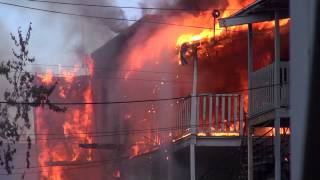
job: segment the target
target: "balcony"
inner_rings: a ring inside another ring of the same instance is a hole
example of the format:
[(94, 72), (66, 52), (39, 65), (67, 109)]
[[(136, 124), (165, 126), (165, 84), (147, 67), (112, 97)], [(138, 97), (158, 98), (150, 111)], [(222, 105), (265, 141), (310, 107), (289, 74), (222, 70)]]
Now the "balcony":
[(280, 74), (279, 79), (280, 84), (275, 84), (274, 77), (274, 63), (267, 66), (257, 70), (253, 72), (251, 77), (252, 79), (252, 88), (251, 95), (249, 95), (249, 99), (251, 99), (251, 109), (250, 116), (255, 116), (273, 110), (275, 107), (275, 92), (276, 88), (279, 88), (279, 96), (280, 100), (279, 101), (282, 108), (288, 107), (289, 101), (289, 87), (288, 89), (289, 83), (289, 66), (288, 62), (280, 62)]
[[(244, 124), (243, 97), (239, 94), (201, 94), (196, 97), (197, 101), (196, 106), (196, 135), (199, 137), (215, 137), (240, 136), (243, 134)], [(192, 97), (188, 97), (181, 100), (177, 101), (177, 109), (176, 126), (177, 128), (174, 134), (174, 141), (188, 137), (191, 133), (191, 101)]]

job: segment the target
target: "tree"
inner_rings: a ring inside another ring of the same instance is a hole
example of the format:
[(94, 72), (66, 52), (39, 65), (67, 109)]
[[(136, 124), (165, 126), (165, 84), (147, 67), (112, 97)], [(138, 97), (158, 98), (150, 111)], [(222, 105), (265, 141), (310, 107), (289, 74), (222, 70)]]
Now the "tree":
[[(8, 174), (12, 174), (14, 167), (12, 163), (16, 150), (15, 144), (20, 141), (22, 133), (31, 128), (31, 124), (29, 114), (33, 108), (41, 107), (42, 108), (46, 106), (50, 109), (56, 112), (66, 112), (66, 107), (59, 107), (50, 101), (49, 97), (55, 88), (57, 83), (50, 86), (42, 85), (34, 82), (36, 76), (26, 70), (27, 65), (34, 62), (35, 58), (29, 55), (28, 47), (32, 29), (30, 24), (28, 30), (24, 38), (20, 26), (18, 29), (17, 36), (11, 34), (11, 38), (16, 46), (12, 49), (13, 57), (11, 60), (3, 61), (0, 65), (0, 76), (4, 78), (9, 83), (9, 87), (4, 91), (4, 100), (0, 105), (0, 165), (4, 167)], [(27, 136), (28, 149), (26, 153), (26, 168), (30, 167), (30, 159), (31, 140), (30, 136)]]

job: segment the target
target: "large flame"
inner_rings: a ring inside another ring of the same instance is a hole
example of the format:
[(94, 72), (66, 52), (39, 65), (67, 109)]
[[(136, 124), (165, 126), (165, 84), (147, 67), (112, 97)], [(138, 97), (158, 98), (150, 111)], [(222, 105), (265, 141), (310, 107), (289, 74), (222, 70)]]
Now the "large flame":
[[(36, 120), (36, 130), (39, 135), (38, 139), (39, 153), (38, 161), (41, 168), (41, 179), (64, 180), (68, 179), (64, 172), (64, 167), (59, 165), (60, 164), (68, 163), (78, 161), (83, 163), (83, 161), (92, 161), (92, 150), (81, 150), (79, 147), (79, 143), (93, 143), (93, 138), (87, 133), (92, 131), (93, 121), (93, 107), (91, 103), (93, 101), (92, 82), (93, 68), (94, 66), (93, 61), (88, 55), (85, 60), (90, 68), (88, 77), (86, 78), (87, 84), (82, 94), (82, 98), (85, 103), (89, 103), (82, 106), (68, 106), (67, 112), (64, 115), (54, 114), (56, 122), (48, 122), (46, 118), (53, 120), (48, 114), (52, 116), (52, 112), (38, 108), (35, 110)], [(69, 100), (80, 95), (74, 94), (78, 89), (73, 89), (77, 82), (75, 82), (80, 66), (76, 65), (73, 70), (62, 70), (63, 77), (58, 78), (60, 80), (56, 92), (57, 99), (64, 99)], [(41, 75), (39, 80), (48, 85), (53, 84), (57, 77), (53, 77), (52, 70), (48, 70), (46, 75)], [(50, 136), (50, 133), (58, 134), (55, 136)], [(51, 127), (48, 123), (52, 123)], [(54, 140), (55, 137), (59, 140)], [(59, 134), (56, 132), (62, 132)], [(78, 99), (77, 101), (82, 101)]]

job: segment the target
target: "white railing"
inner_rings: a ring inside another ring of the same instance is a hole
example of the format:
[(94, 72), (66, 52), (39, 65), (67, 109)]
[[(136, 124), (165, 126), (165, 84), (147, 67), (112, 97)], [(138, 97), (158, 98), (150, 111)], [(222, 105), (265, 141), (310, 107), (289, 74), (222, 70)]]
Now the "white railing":
[[(200, 94), (197, 97), (196, 113), (197, 112), (196, 126), (198, 136), (239, 136), (243, 134), (244, 123), (243, 98), (240, 94)], [(177, 101), (177, 119), (176, 123), (177, 129), (175, 133), (175, 138), (183, 137), (190, 134), (191, 110), (191, 96), (182, 100)]]
[(252, 73), (252, 93), (249, 99), (251, 102), (251, 114), (249, 115), (254, 115), (262, 113), (270, 110), (274, 108), (274, 104), (275, 100), (274, 92), (275, 88), (280, 88), (280, 105), (283, 107), (288, 106), (288, 100), (289, 91), (288, 93), (289, 73), (288, 62), (280, 62), (280, 85), (274, 85), (274, 63), (267, 66), (257, 70)]

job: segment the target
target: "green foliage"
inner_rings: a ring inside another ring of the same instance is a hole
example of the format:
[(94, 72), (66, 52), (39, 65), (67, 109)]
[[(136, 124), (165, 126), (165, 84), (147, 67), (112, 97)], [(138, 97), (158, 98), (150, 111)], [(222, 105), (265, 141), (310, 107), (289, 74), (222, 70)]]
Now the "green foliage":
[[(16, 47), (12, 49), (13, 59), (4, 61), (0, 64), (0, 76), (4, 77), (8, 82), (9, 86), (4, 93), (4, 102), (1, 102), (0, 107), (0, 166), (3, 166), (8, 173), (11, 174), (14, 167), (12, 163), (16, 150), (15, 144), (20, 141), (21, 136), (26, 130), (31, 128), (30, 115), (32, 108), (47, 106), (50, 109), (57, 112), (65, 112), (67, 108), (57, 106), (50, 102), (49, 98), (56, 86), (56, 84), (49, 86), (41, 85), (34, 83), (35, 75), (25, 70), (27, 65), (35, 61), (34, 57), (30, 58), (28, 48), (32, 27), (31, 29), (31, 22), (25, 37), (24, 37), (20, 28), (18, 28), (18, 36), (10, 35)], [(29, 157), (30, 159), (31, 139), (29, 135), (27, 138), (28, 149), (26, 153), (26, 165), (28, 169), (30, 165)]]

